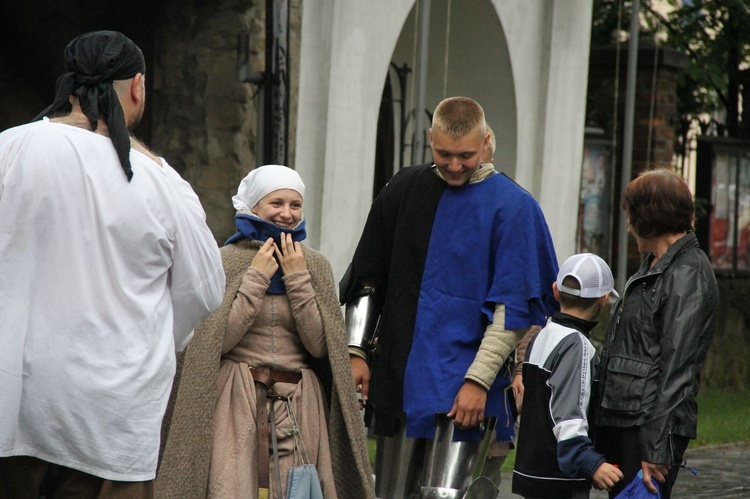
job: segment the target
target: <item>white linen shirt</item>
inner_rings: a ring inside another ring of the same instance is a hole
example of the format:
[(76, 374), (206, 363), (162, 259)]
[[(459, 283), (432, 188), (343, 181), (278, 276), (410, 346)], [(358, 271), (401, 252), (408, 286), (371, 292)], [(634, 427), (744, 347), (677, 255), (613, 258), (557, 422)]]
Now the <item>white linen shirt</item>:
[(175, 351), (185, 348), (197, 323), (220, 305), (226, 286), (218, 247), (205, 222), (205, 214), (193, 189), (165, 162), (163, 168), (141, 152), (130, 150), (133, 179), (128, 183), (109, 137), (45, 119), (0, 133), (0, 456), (28, 455), (111, 480), (141, 481), (155, 478), (162, 421), (175, 373)]

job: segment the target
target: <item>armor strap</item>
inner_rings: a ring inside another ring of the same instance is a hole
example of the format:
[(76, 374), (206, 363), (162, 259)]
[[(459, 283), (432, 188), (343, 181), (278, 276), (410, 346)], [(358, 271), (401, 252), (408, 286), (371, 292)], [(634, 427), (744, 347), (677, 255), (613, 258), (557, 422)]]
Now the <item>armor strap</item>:
[[(256, 417), (257, 427), (258, 451), (258, 476), (259, 498), (269, 498), (269, 451), (268, 432), (269, 416), (267, 408), (267, 394), (269, 387), (260, 380), (255, 379), (257, 407)], [(269, 376), (268, 380), (273, 384)]]

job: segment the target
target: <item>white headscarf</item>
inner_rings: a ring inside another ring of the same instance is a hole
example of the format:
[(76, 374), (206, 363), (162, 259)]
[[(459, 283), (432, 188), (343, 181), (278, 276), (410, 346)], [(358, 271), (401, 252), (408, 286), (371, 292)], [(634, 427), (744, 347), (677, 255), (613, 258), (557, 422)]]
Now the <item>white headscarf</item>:
[(240, 183), (237, 194), (232, 197), (233, 206), (239, 212), (250, 213), (258, 202), (271, 192), (281, 189), (292, 189), (299, 193), (304, 200), (305, 186), (299, 174), (294, 170), (288, 167), (280, 165), (264, 165), (250, 172)]

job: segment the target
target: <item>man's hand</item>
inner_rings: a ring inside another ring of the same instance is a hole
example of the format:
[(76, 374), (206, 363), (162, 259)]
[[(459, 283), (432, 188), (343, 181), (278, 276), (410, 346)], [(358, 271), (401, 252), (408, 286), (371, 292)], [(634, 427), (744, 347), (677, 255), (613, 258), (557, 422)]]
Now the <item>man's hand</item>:
[(364, 408), (364, 402), (368, 401), (370, 376), (370, 370), (365, 360), (358, 356), (354, 355), (350, 355), (350, 362), (356, 391), (360, 394), (360, 409)]
[(645, 461), (641, 461), (643, 476), (643, 481), (648, 489), (653, 493), (657, 493), (658, 489), (653, 484), (651, 480), (652, 476), (658, 483), (665, 483), (669, 468), (670, 467), (660, 464), (650, 463)]
[(599, 490), (611, 490), (616, 483), (623, 478), (623, 473), (614, 465), (604, 462), (597, 468), (592, 477), (594, 487)]
[(470, 380), (466, 380), (456, 397), (453, 406), (447, 416), (452, 419), (459, 428), (468, 428), (477, 426), (484, 421), (484, 410), (486, 405), (487, 395), (487, 391), (480, 385)]
[(522, 376), (521, 374), (516, 374), (513, 378), (511, 386), (515, 399), (516, 403), (516, 407), (519, 414), (521, 413), (524, 393), (524, 388)]

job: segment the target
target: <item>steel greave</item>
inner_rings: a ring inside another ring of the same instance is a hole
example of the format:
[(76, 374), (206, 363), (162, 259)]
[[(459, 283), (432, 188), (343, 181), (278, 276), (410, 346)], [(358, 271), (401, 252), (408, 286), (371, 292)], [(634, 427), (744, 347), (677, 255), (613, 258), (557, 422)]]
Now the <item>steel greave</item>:
[(408, 498), (410, 491), (410, 487), (413, 483), (415, 470), (414, 461), (415, 439), (406, 437), (404, 428), (400, 433), (392, 437), (378, 436), (375, 463), (375, 494), (378, 499), (389, 499)]
[(453, 421), (443, 414), (438, 414), (435, 438), (427, 441), (421, 493), (420, 498), (444, 498), (448, 499), (461, 498), (477, 476), (481, 473), (493, 433), (496, 418), (489, 419), (483, 440), (473, 441), (453, 441), (454, 426)]

